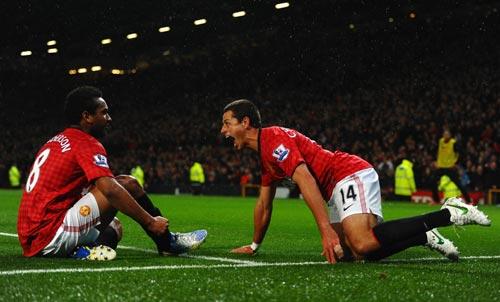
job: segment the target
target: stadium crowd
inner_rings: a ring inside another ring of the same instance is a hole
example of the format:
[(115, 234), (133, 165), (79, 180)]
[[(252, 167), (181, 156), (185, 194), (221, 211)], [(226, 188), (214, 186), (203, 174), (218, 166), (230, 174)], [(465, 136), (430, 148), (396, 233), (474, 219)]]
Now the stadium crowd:
[[(52, 78), (43, 76), (28, 79), (24, 73), (7, 76), (3, 73), (3, 84), (0, 91), (0, 115), (1, 135), (0, 156), (1, 186), (7, 186), (6, 172), (11, 165), (18, 164), (25, 180), (35, 152), (62, 124), (58, 121), (65, 93), (77, 85), (91, 84), (101, 88), (110, 107), (113, 125), (104, 143), (110, 155), (110, 162), (116, 174), (127, 173), (137, 164), (143, 167), (148, 188), (152, 191), (171, 191), (174, 187), (189, 188), (188, 170), (194, 160), (202, 162), (206, 176), (205, 192), (238, 193), (241, 177), (250, 169), (254, 182), (259, 180), (258, 158), (249, 152), (237, 154), (220, 134), (221, 110), (227, 101), (238, 98), (249, 98), (260, 106), (264, 125), (286, 125), (297, 129), (331, 150), (338, 149), (360, 155), (372, 163), (379, 173), (384, 193), (390, 195), (395, 167), (405, 157), (413, 162), (418, 188), (431, 188), (429, 181), (443, 127), (449, 127), (462, 146), (460, 158), (461, 180), (472, 191), (484, 191), (500, 182), (498, 168), (500, 152), (500, 87), (498, 47), (493, 38), (469, 35), (467, 39), (456, 42), (452, 36), (446, 38), (422, 37), (404, 43), (404, 33), (399, 33), (400, 47), (391, 46), (388, 38), (368, 39), (361, 34), (356, 38), (341, 36), (338, 48), (314, 47), (322, 42), (329, 43), (331, 37), (318, 35), (308, 40), (305, 33), (298, 42), (290, 38), (273, 39), (279, 32), (261, 33), (259, 43), (247, 37), (228, 37), (212, 49), (193, 50), (190, 55), (174, 54), (134, 74), (120, 77), (100, 76)], [(235, 48), (234, 39), (240, 39), (240, 48)]]

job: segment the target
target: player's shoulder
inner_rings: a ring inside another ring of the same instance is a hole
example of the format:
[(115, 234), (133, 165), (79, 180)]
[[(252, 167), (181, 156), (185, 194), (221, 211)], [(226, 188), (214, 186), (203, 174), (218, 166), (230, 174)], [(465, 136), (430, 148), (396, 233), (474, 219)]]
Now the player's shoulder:
[(267, 137), (272, 137), (274, 141), (274, 139), (279, 139), (280, 137), (289, 138), (294, 138), (296, 137), (300, 134), (297, 130), (280, 126), (271, 126), (269, 127), (263, 128), (262, 131), (263, 135)]
[(103, 146), (96, 138), (89, 134), (79, 129), (73, 128), (67, 128), (60, 134), (62, 134), (69, 138), (72, 144), (74, 144), (77, 149), (93, 149), (104, 150)]

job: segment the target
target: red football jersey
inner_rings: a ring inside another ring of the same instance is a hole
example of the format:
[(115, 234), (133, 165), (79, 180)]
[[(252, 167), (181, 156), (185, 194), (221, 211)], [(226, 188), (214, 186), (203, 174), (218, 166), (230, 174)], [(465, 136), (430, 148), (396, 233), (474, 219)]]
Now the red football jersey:
[(324, 149), (314, 141), (295, 130), (281, 127), (274, 126), (261, 129), (259, 136), (259, 151), (261, 159), (262, 177), (261, 185), (268, 186), (274, 182), (286, 178), (291, 178), (298, 165), (302, 163), (306, 164), (316, 181), (325, 201), (330, 200), (334, 188), (337, 182), (350, 175), (358, 171), (372, 167), (369, 163), (357, 156), (338, 151), (332, 152)]
[(32, 166), (20, 204), (17, 229), (24, 256), (33, 256), (40, 252), (53, 238), (64, 219), (66, 212), (82, 197), (82, 192), (90, 186), (97, 178), (105, 176), (113, 177), (107, 162), (106, 152), (102, 144), (92, 136), (78, 129), (68, 128), (51, 139), (40, 149)]

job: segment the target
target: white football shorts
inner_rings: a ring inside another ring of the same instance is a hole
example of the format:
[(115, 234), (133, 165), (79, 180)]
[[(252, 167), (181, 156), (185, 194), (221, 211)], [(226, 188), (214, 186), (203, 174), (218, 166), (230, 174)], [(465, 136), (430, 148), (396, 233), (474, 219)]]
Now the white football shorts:
[(376, 215), (379, 222), (383, 222), (380, 187), (378, 175), (373, 168), (369, 168), (357, 172), (339, 181), (334, 188), (331, 200), (328, 201), (328, 206), (330, 219), (330, 223), (340, 223), (347, 217), (354, 214), (367, 213), (371, 213)]
[(100, 224), (100, 212), (95, 198), (92, 193), (87, 193), (67, 211), (63, 222), (57, 231), (56, 234), (52, 240), (40, 253), (44, 256), (48, 256), (67, 257), (77, 246), (93, 244), (100, 233), (95, 227)]

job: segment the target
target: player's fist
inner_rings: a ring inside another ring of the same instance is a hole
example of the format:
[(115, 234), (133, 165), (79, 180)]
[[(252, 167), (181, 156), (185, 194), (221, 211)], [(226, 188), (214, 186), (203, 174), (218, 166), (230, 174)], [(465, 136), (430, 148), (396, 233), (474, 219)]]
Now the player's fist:
[(239, 247), (231, 250), (231, 253), (238, 254), (243, 254), (252, 255), (256, 253), (256, 250), (253, 250), (250, 245), (244, 245), (246, 246)]
[(169, 225), (169, 220), (161, 216), (156, 216), (155, 218), (154, 216), (152, 221), (147, 227), (148, 230), (156, 235), (160, 236), (164, 234), (166, 231)]

